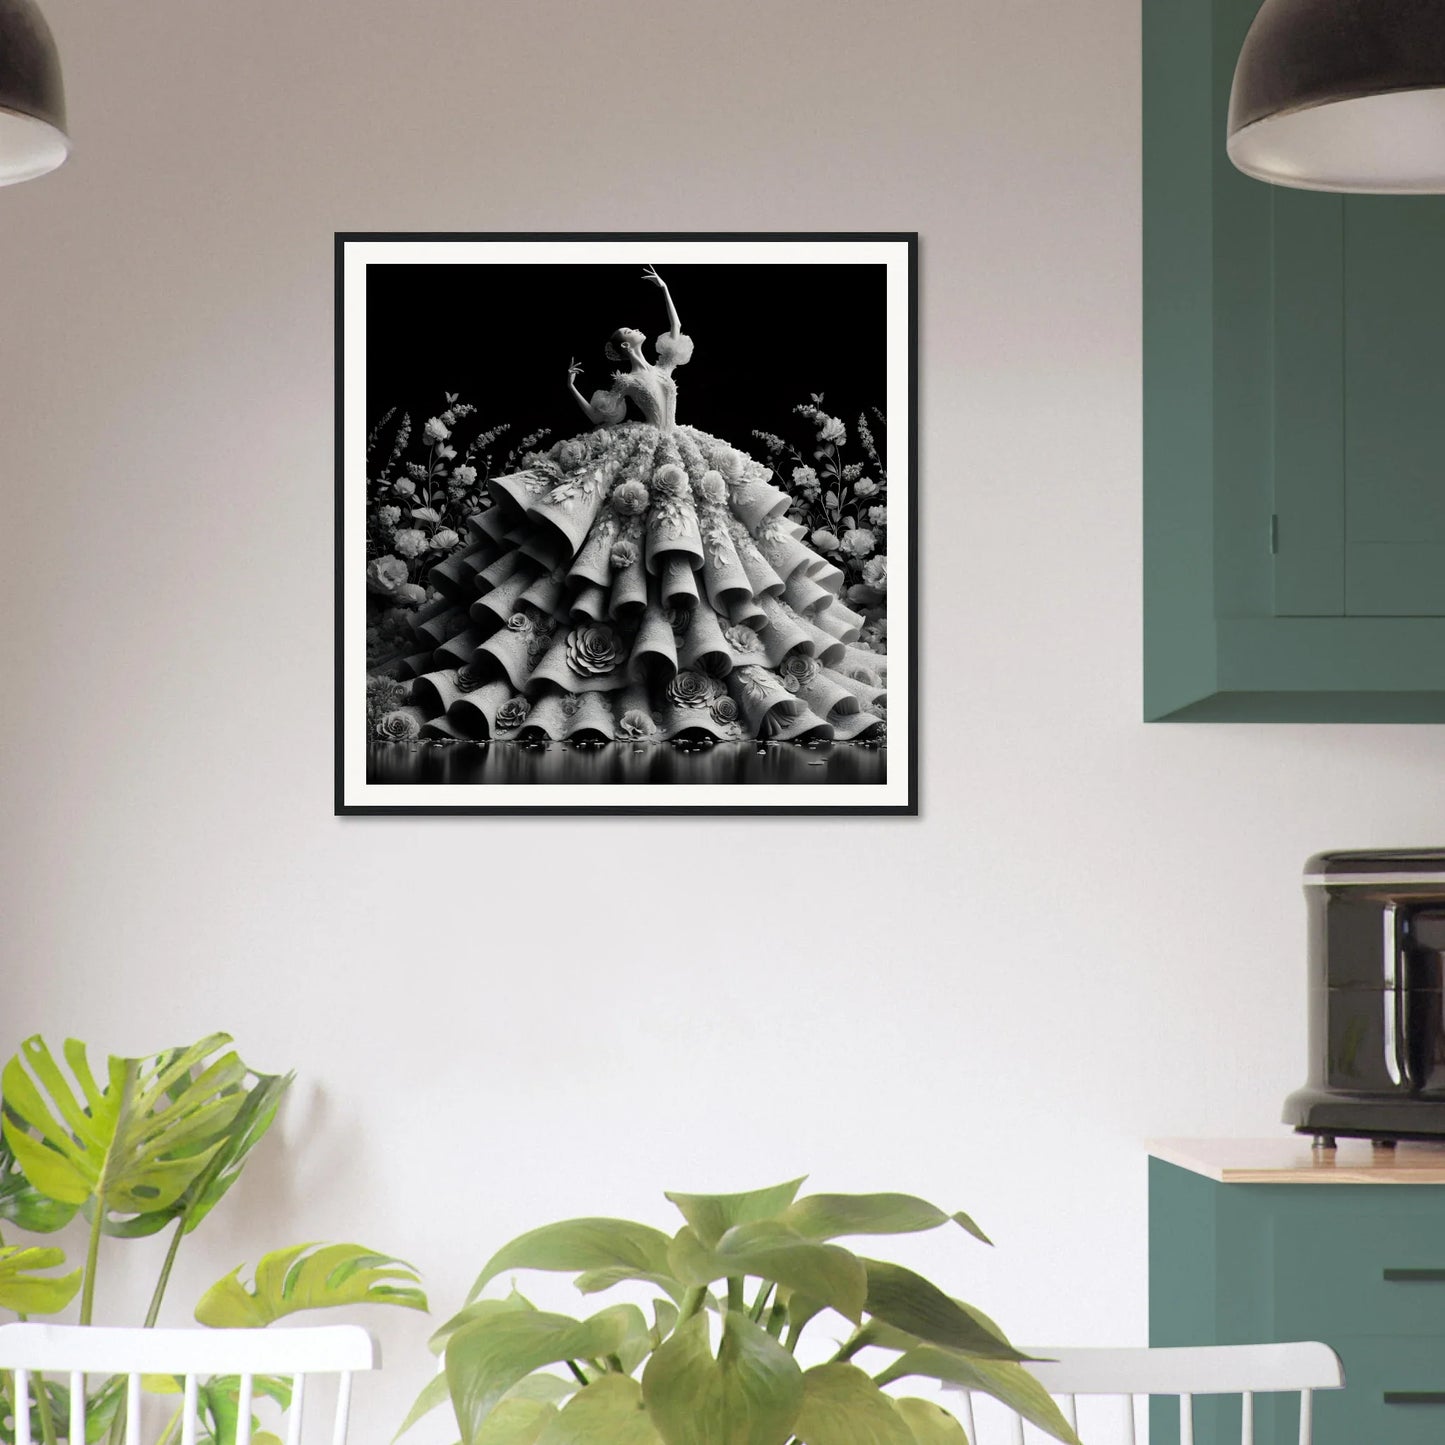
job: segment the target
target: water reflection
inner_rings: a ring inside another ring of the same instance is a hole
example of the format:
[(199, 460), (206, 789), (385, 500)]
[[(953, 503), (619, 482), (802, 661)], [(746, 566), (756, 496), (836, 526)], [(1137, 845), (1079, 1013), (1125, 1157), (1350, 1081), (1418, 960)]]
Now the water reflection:
[(604, 744), (596, 747), (568, 743), (528, 744), (511, 742), (449, 743), (424, 741), (411, 743), (369, 743), (367, 782), (381, 784), (719, 784), (883, 784), (886, 780), (887, 746), (828, 742), (812, 748), (796, 744), (727, 742), (690, 751), (673, 745)]

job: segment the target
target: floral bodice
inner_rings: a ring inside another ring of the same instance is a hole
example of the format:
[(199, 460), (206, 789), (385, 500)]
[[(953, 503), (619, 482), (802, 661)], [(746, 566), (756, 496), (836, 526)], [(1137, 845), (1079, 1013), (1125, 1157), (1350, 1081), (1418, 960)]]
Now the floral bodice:
[(690, 360), (694, 344), (689, 336), (665, 334), (656, 339), (657, 363), (644, 362), (633, 370), (614, 373), (611, 389), (597, 391), (591, 399), (591, 405), (600, 415), (605, 425), (616, 426), (626, 418), (628, 400), (633, 403), (644, 420), (664, 432), (670, 432), (676, 425), (677, 385), (672, 376), (674, 369)]

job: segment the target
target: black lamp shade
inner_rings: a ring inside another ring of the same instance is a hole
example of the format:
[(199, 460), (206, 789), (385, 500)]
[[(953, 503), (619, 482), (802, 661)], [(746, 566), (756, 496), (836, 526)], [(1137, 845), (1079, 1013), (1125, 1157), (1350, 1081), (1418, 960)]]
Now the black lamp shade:
[(1445, 192), (1445, 0), (1264, 0), (1242, 49), (1235, 74), (1228, 121), (1228, 154), (1245, 173), (1275, 184), (1326, 191), (1389, 193)]
[(63, 85), (58, 55), (51, 32), (34, 0), (0, 0), (0, 186), (41, 176), (61, 165), (68, 153)]

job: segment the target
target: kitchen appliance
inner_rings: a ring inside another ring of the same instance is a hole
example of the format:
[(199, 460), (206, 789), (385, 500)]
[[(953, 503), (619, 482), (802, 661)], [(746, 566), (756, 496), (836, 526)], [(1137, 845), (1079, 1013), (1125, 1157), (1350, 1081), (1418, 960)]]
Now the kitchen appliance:
[(1309, 1074), (1306, 1086), (1286, 1099), (1284, 1121), (1329, 1148), (1337, 1136), (1365, 1137), (1387, 1145), (1399, 1139), (1445, 1139), (1445, 848), (1321, 853), (1308, 859), (1303, 877), (1308, 909)]

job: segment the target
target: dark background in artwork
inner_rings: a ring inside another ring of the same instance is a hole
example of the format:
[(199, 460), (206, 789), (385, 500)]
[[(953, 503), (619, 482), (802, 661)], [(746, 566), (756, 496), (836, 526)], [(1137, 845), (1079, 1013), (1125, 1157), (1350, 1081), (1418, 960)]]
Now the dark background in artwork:
[[(496, 451), (498, 464), (510, 443), (537, 428), (550, 427), (553, 441), (589, 426), (567, 390), (567, 364), (572, 356), (585, 365), (576, 385), (585, 397), (609, 384), (614, 365), (602, 354), (606, 341), (618, 327), (635, 326), (652, 341), (668, 327), (662, 292), (641, 279), (642, 265), (428, 265), (399, 263), (368, 266), (367, 428), (394, 405), (410, 412), (416, 425), (444, 409), (446, 391), (479, 407), (458, 438), (464, 442), (474, 428), (513, 424)], [(687, 334), (695, 341), (694, 359), (678, 371), (679, 419), (761, 455), (753, 429), (778, 433), (802, 449), (812, 431), (791, 409), (821, 391), (825, 410), (847, 422), (851, 438), (859, 413), (875, 406), (886, 413), (886, 268), (881, 265), (708, 264), (661, 267)], [(880, 447), (887, 445), (885, 429), (873, 425)]]

